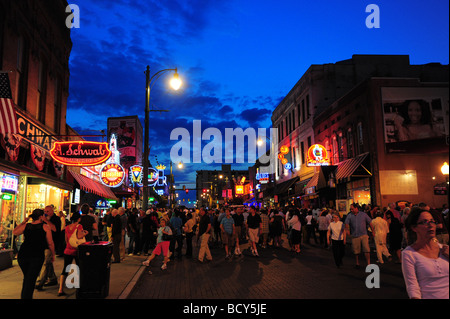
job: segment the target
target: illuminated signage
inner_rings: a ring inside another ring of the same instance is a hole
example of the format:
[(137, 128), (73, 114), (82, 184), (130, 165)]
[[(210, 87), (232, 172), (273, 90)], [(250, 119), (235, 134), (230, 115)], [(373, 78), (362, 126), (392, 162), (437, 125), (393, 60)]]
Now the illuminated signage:
[(328, 153), (325, 147), (319, 144), (313, 144), (309, 149), (307, 153), (307, 166), (328, 166), (332, 163), (330, 163), (330, 159), (328, 155)]
[(14, 176), (10, 176), (4, 175), (3, 176), (1, 180), (1, 191), (3, 192), (16, 193), (18, 189), (18, 178)]
[(51, 157), (57, 162), (69, 166), (94, 166), (105, 162), (111, 155), (111, 151), (109, 150), (108, 143), (81, 141), (69, 141), (67, 142), (55, 142), (50, 152)]
[(287, 170), (291, 170), (292, 166), (291, 163), (286, 163), (284, 166), (285, 169)]
[(280, 154), (281, 152), (284, 156), (285, 155), (289, 153), (289, 147), (285, 145), (283, 146), (281, 146), (280, 150)]
[(138, 165), (136, 165), (130, 167), (129, 178), (130, 178), (130, 182), (134, 185), (142, 186), (143, 171), (143, 167)]
[(235, 187), (235, 191), (236, 195), (243, 195), (244, 193), (244, 186), (242, 185), (236, 185)]
[(268, 183), (269, 181), (269, 173), (257, 173), (256, 176), (256, 180), (257, 180), (262, 184)]
[(122, 166), (116, 163), (111, 163), (103, 166), (100, 171), (100, 179), (103, 184), (109, 187), (117, 187), (121, 185), (125, 178), (125, 174), (124, 170)]

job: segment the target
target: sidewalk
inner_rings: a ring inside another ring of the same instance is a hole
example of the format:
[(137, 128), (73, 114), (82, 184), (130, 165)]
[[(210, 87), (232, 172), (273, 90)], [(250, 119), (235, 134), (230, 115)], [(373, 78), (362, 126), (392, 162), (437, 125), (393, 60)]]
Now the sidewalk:
[[(126, 299), (129, 294), (136, 283), (145, 267), (141, 267), (141, 263), (146, 258), (143, 256), (127, 256), (123, 262), (111, 264), (109, 294), (106, 299)], [(0, 299), (20, 299), (23, 276), (22, 272), (16, 260), (13, 260), (13, 267), (0, 271)], [(76, 299), (76, 289), (69, 289), (65, 288), (66, 296), (58, 297), (58, 286), (43, 287), (43, 291), (34, 290), (33, 299)], [(64, 263), (64, 257), (56, 257), (54, 264), (55, 273), (58, 278), (58, 282)]]

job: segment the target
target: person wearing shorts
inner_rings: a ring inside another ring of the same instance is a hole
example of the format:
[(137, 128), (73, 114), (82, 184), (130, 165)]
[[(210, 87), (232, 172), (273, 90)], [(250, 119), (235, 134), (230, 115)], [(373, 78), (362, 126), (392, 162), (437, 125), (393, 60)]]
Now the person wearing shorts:
[(250, 209), (250, 213), (246, 220), (248, 230), (249, 240), (251, 245), (250, 246), (252, 253), (253, 256), (258, 256), (257, 246), (256, 246), (259, 241), (259, 235), (262, 223), (260, 215), (256, 213), (256, 208), (252, 206)]
[[(170, 257), (169, 250), (170, 244), (170, 240), (163, 240), (163, 234), (169, 235), (173, 235), (171, 230), (169, 226), (166, 226), (166, 220), (162, 217), (160, 220), (160, 227), (158, 230), (157, 244), (155, 248), (152, 253), (147, 260), (145, 260), (142, 264), (146, 266), (150, 266), (150, 262), (157, 256), (158, 256), (162, 253), (164, 257), (163, 264), (161, 268), (163, 270), (167, 269), (167, 263)], [(152, 273), (150, 270), (149, 272), (151, 275)]]
[(227, 260), (231, 257), (231, 253), (233, 242), (233, 240), (235, 236), (235, 227), (234, 220), (231, 216), (230, 211), (227, 207), (226, 212), (226, 216), (220, 220), (220, 228), (222, 232), (222, 237), (223, 243), (225, 247), (226, 257)]
[(359, 256), (363, 251), (368, 266), (370, 263), (370, 256), (369, 237), (367, 231), (369, 226), (374, 232), (374, 229), (371, 218), (365, 213), (361, 211), (358, 204), (353, 203), (351, 206), (351, 212), (347, 216), (345, 220), (346, 228), (348, 234), (352, 236), (352, 251), (355, 257), (355, 268), (360, 269)]

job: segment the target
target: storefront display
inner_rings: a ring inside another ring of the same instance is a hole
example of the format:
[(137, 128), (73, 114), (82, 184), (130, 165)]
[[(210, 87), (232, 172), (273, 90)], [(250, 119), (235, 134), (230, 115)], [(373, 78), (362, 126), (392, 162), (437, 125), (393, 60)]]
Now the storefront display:
[(56, 211), (64, 210), (64, 207), (68, 207), (69, 199), (69, 191), (65, 190), (49, 185), (43, 184), (37, 185), (28, 185), (27, 189), (26, 202), (26, 215), (31, 214), (33, 210), (38, 208), (43, 209), (48, 205), (54, 205)]
[(0, 182), (1, 186), (0, 193), (0, 249), (7, 249), (12, 247), (12, 231), (14, 228), (14, 215), (16, 204), (16, 196), (18, 189), (18, 178), (15, 176), (0, 172)]

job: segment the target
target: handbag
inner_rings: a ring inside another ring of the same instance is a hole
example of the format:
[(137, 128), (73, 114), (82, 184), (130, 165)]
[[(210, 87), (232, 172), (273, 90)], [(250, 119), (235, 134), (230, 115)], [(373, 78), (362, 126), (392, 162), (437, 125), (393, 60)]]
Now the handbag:
[(86, 242), (85, 237), (84, 237), (80, 239), (77, 236), (78, 227), (72, 234), (69, 239), (69, 244), (74, 248), (78, 248), (79, 245), (84, 243)]
[(170, 233), (172, 234), (168, 234), (162, 233), (162, 240), (165, 241), (171, 241), (173, 238), (173, 233), (170, 229)]

